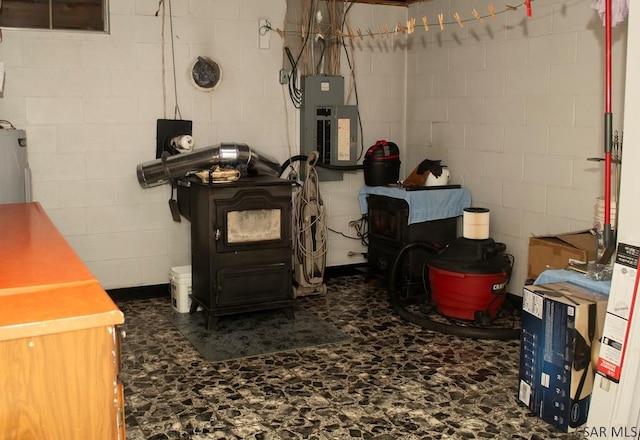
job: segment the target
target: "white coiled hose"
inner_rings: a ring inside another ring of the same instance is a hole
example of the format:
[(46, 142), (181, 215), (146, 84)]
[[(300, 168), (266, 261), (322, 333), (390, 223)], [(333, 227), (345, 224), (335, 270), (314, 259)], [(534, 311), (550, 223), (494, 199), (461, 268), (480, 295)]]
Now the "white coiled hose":
[(294, 200), (294, 212), (296, 229), (295, 234), (295, 256), (298, 269), (297, 280), (301, 286), (319, 286), (323, 285), (324, 272), (326, 263), (327, 245), (327, 234), (326, 211), (319, 190), (319, 179), (315, 165), (318, 159), (318, 153), (314, 150), (309, 156), (306, 162), (306, 172), (302, 187), (296, 194)]

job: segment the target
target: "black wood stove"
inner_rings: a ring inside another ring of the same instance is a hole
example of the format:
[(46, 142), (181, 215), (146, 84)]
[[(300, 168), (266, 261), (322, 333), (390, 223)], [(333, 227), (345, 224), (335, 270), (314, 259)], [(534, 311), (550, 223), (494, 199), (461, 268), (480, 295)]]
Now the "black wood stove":
[(292, 182), (274, 177), (259, 175), (243, 177), (237, 181), (206, 184), (195, 176), (178, 180), (178, 204), (180, 213), (191, 222), (192, 258), (192, 304), (190, 312), (194, 313), (200, 305), (205, 311), (207, 329), (212, 330), (221, 316), (270, 309), (282, 309), (289, 317), (293, 318), (294, 295), (292, 285), (292, 208), (291, 204)]
[[(369, 232), (368, 257), (369, 277), (376, 275), (381, 275), (386, 279), (400, 249), (409, 243), (417, 241), (424, 241), (440, 246), (444, 246), (456, 238), (457, 228), (457, 217), (427, 221), (413, 224), (409, 224), (409, 206), (405, 200), (379, 195), (369, 194), (367, 198), (368, 210), (368, 226)], [(411, 253), (404, 259), (401, 274), (408, 281), (418, 280), (421, 284), (423, 272), (425, 268), (424, 263), (429, 255), (426, 251), (420, 249)]]

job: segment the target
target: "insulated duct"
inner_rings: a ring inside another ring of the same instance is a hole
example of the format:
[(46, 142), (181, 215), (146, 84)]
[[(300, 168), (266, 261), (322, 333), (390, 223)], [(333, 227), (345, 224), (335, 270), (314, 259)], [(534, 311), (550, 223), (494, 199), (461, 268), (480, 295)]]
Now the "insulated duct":
[(137, 165), (137, 177), (141, 187), (146, 188), (164, 184), (174, 179), (182, 177), (192, 171), (210, 169), (216, 166), (246, 168), (248, 171), (263, 175), (280, 176), (280, 164), (270, 156), (259, 153), (245, 144), (229, 143), (222, 143), (217, 145), (179, 154), (164, 157)]

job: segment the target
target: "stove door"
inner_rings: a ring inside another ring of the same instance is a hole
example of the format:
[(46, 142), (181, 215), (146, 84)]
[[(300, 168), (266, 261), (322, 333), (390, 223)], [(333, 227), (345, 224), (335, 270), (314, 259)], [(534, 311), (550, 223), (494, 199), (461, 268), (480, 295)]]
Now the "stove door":
[(262, 189), (240, 192), (233, 198), (217, 200), (215, 206), (216, 211), (214, 228), (217, 252), (232, 252), (287, 247), (291, 246), (291, 201), (289, 188), (283, 188), (287, 189), (282, 196), (268, 192)]
[(240, 267), (230, 267), (221, 269), (217, 272), (216, 307), (228, 308), (237, 307), (247, 310), (247, 306), (254, 305), (259, 309), (280, 307), (279, 301), (289, 302), (292, 298), (292, 284), (290, 266), (284, 263), (275, 263), (258, 266)]

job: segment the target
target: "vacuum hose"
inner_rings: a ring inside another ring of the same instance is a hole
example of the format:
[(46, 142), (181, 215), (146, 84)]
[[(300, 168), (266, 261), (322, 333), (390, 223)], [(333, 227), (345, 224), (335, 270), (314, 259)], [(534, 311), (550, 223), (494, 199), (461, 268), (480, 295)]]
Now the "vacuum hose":
[(137, 176), (140, 186), (144, 188), (165, 184), (174, 179), (184, 176), (189, 172), (195, 170), (210, 169), (216, 166), (246, 167), (250, 171), (263, 175), (280, 176), (280, 164), (274, 159), (267, 155), (259, 153), (245, 144), (231, 143), (222, 143), (217, 145), (157, 159), (137, 165)]
[(461, 337), (476, 339), (488, 339), (507, 340), (520, 338), (520, 330), (509, 328), (495, 328), (481, 327), (461, 326), (434, 321), (426, 317), (417, 315), (406, 309), (401, 303), (398, 297), (397, 286), (398, 271), (405, 254), (412, 249), (421, 249), (433, 254), (437, 251), (432, 244), (426, 242), (416, 241), (407, 244), (401, 248), (394, 261), (389, 276), (390, 280), (389, 291), (391, 304), (398, 315), (405, 320), (426, 329)]

